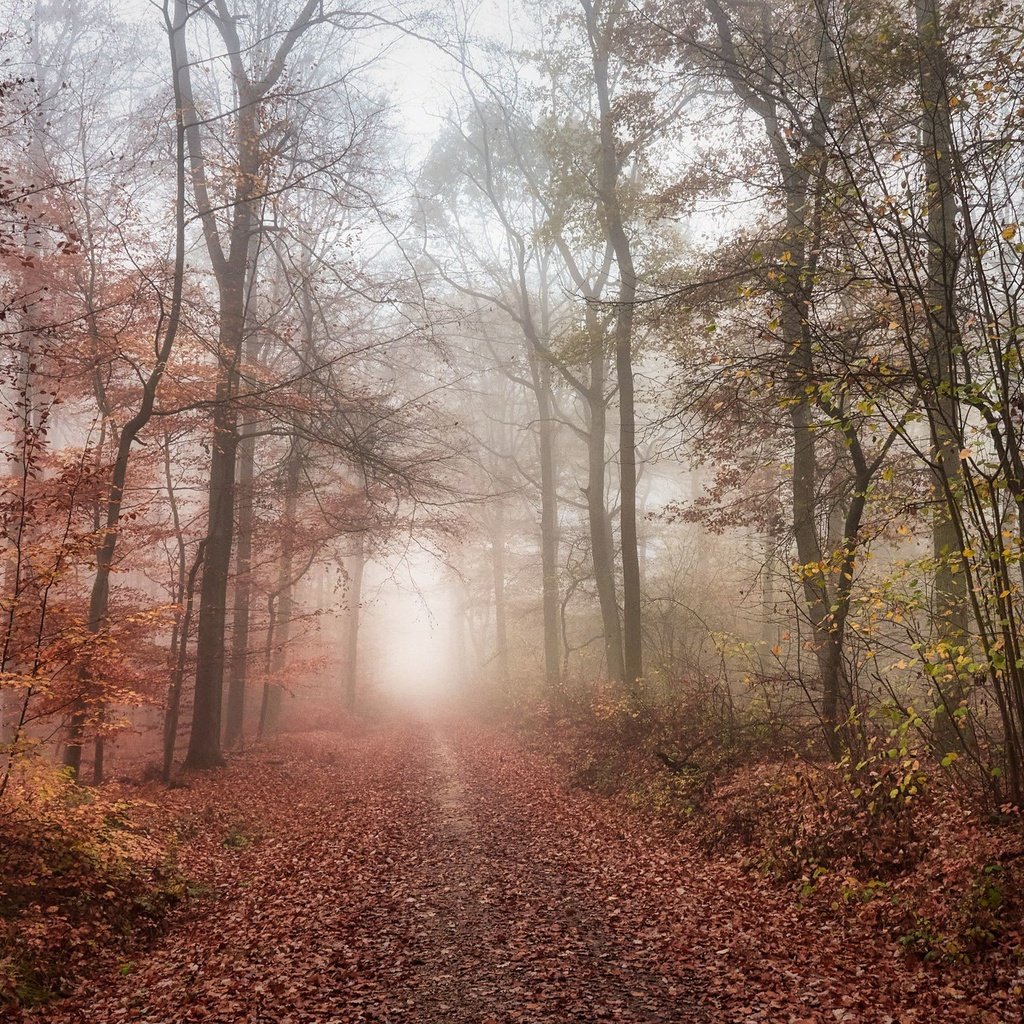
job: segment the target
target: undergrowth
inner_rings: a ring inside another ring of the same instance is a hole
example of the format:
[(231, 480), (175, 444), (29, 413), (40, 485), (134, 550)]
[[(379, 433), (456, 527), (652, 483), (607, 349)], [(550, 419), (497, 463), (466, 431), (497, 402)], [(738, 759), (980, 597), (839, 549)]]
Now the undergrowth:
[(814, 722), (794, 729), (791, 718), (774, 714), (781, 702), (755, 699), (740, 706), (706, 681), (670, 696), (640, 690), (625, 694), (613, 687), (563, 694), (559, 701), (536, 707), (531, 718), (560, 750), (574, 784), (612, 795), (686, 833), (708, 856), (728, 858), (792, 891), (795, 899), (833, 914), (864, 918), (908, 955), (931, 961), (956, 962), (987, 956), (1024, 958), (1024, 832), (1018, 810), (1004, 807), (999, 816), (982, 811), (982, 796), (964, 788), (963, 777), (950, 769), (950, 759), (933, 757), (919, 738), (912, 715), (885, 714), (861, 727), (862, 750), (835, 765), (814, 743)]
[(23, 763), (0, 804), (0, 1008), (38, 1004), (63, 994), (83, 964), (100, 948), (117, 951), (155, 930), (168, 909), (187, 893), (185, 882), (175, 869), (172, 848), (139, 823), (141, 805), (74, 785), (64, 771), (38, 761)]

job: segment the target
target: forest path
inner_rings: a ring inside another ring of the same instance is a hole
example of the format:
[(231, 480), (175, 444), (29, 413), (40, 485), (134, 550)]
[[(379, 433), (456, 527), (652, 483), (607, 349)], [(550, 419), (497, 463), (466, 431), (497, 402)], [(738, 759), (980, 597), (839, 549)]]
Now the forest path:
[(182, 827), (196, 832), (184, 850), (186, 870), (212, 885), (207, 899), (189, 904), (154, 947), (63, 1001), (24, 1019), (57, 1022), (187, 1022), (455, 1024), (525, 1024), (617, 1021), (639, 1024), (847, 1021), (874, 1023), (996, 1018), (965, 1015), (936, 979), (882, 959), (879, 950), (799, 913), (789, 896), (755, 888), (734, 865), (701, 857), (609, 800), (565, 788), (554, 765), (499, 732), (474, 726), (405, 721), (334, 736), (289, 737), (277, 751), (236, 760), (229, 769), (167, 795), (180, 803)]

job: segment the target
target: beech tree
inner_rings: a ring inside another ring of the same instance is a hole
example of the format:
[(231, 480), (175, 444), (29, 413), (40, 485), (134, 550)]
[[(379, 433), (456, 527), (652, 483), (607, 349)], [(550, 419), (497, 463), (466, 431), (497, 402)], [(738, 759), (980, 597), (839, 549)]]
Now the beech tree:
[[(555, 19), (552, 37), (532, 59), (517, 53), (478, 67), (465, 40), (459, 56), (468, 99), (465, 112), (454, 116), (447, 156), (427, 170), (438, 180), (455, 168), (462, 177), (461, 196), (448, 179), (437, 193), (452, 204), (452, 218), (443, 229), (456, 238), (462, 268), (454, 275), (455, 263), (437, 264), (447, 282), (479, 301), (496, 302), (522, 329), (527, 359), (534, 360), (540, 428), (558, 416), (545, 375), (555, 375), (574, 392), (586, 412), (580, 435), (587, 444), (586, 499), (593, 570), (603, 624), (607, 675), (636, 682), (643, 674), (636, 483), (637, 473), (636, 411), (632, 393), (637, 287), (633, 236), (651, 213), (644, 208), (654, 184), (647, 155), (689, 97), (686, 88), (673, 88), (665, 100), (655, 102), (649, 88), (627, 93), (633, 28), (620, 5), (574, 7)], [(549, 678), (556, 655), (557, 591), (552, 586), (546, 595)], [(609, 407), (619, 426), (613, 477), (609, 480)], [(553, 494), (554, 464), (544, 453), (551, 440), (541, 433), (542, 460), (551, 463), (543, 493)], [(580, 147), (600, 172), (596, 182), (577, 161)], [(618, 532), (613, 529), (608, 486), (617, 486)], [(550, 80), (550, 88), (537, 88), (527, 83), (533, 71)], [(457, 204), (464, 198), (477, 207), (465, 220)], [(573, 292), (580, 300), (574, 314), (561, 297)], [(575, 56), (582, 40), (591, 59), (584, 65)], [(616, 87), (627, 96), (616, 111)], [(473, 253), (476, 268), (466, 266), (466, 253)], [(552, 545), (545, 556), (549, 563), (557, 556)], [(544, 533), (552, 544), (550, 522)]]
[[(182, 76), (191, 182), (198, 217), (218, 289), (219, 330), (217, 356), (220, 371), (214, 408), (209, 493), (209, 525), (201, 589), (194, 707), (187, 765), (195, 768), (221, 765), (221, 714), (228, 579), (234, 533), (237, 409), (238, 368), (244, 346), (246, 305), (256, 236), (261, 226), (272, 145), (262, 125), (263, 116), (301, 38), (327, 20), (321, 0), (308, 0), (294, 11), (267, 11), (273, 22), (246, 25), (225, 0), (201, 7), (200, 16), (213, 25), (223, 47), (234, 104), (222, 116), (229, 125), (233, 152), (222, 181), (213, 182), (206, 154), (209, 144), (193, 86), (194, 51), (182, 35), (182, 64), (189, 72)], [(190, 17), (186, 0), (176, 0), (176, 14), (182, 24)], [(254, 35), (243, 40), (242, 29), (251, 29)]]
[[(499, 173), (495, 164), (516, 153), (504, 135), (516, 130), (502, 120), (511, 114), (493, 103), (474, 99), (470, 124), (453, 128), (451, 137), (438, 144), (423, 174), (423, 212), (427, 232), (440, 231), (459, 254), (457, 261), (431, 253), (434, 247), (429, 238), (424, 242), (436, 273), (448, 284), (473, 301), (496, 304), (519, 328), (527, 377), (523, 378), (536, 401), (539, 483), (545, 679), (549, 687), (557, 686), (559, 676), (559, 509), (557, 447), (558, 415), (552, 380), (553, 361), (548, 350), (563, 305), (554, 290), (553, 246), (536, 246), (533, 236), (544, 222), (543, 208), (513, 191), (525, 182), (505, 165)], [(471, 203), (484, 203), (479, 215), (496, 215), (503, 238), (499, 248), (476, 236), (480, 223), (472, 209), (463, 215), (458, 208), (461, 189)], [(503, 353), (494, 352), (496, 364), (510, 366)]]

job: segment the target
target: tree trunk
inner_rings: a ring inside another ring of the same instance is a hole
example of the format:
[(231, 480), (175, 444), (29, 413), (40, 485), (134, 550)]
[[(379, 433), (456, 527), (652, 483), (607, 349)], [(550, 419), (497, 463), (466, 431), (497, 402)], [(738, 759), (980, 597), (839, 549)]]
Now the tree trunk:
[[(157, 327), (158, 349), (155, 363), (144, 381), (138, 409), (121, 430), (106, 499), (106, 528), (96, 552), (96, 568), (86, 622), (87, 632), (97, 634), (104, 624), (108, 610), (110, 577), (120, 531), (120, 517), (132, 446), (138, 434), (150, 420), (155, 405), (156, 395), (175, 341), (181, 312), (185, 263), (185, 207), (186, 114), (185, 83), (187, 59), (182, 42), (187, 13), (184, 3), (176, 3), (174, 21), (166, 24), (169, 39), (176, 118), (175, 146), (176, 194), (175, 217), (175, 252), (172, 273), (172, 292), (166, 314), (162, 314)], [(65, 762), (76, 777), (80, 771), (83, 735), (87, 714), (84, 694), (72, 712)], [(97, 767), (102, 774), (102, 757), (98, 757)], [(87, 678), (83, 677), (86, 693), (90, 689)]]
[[(210, 469), (206, 562), (201, 585), (193, 716), (186, 763), (187, 768), (202, 769), (222, 766), (224, 761), (220, 746), (227, 591), (234, 529), (234, 481), (237, 442), (235, 414), (231, 401), (234, 384), (234, 372), (229, 370), (218, 386), (213, 428), (213, 446)], [(241, 308), (227, 311), (228, 304), (222, 300), (221, 353), (233, 351), (227, 346), (240, 344)]]
[[(953, 165), (955, 140), (952, 132), (941, 0), (915, 0), (916, 20), (920, 50), (919, 65), (922, 112), (922, 131), (927, 207), (925, 230), (927, 249), (925, 300), (928, 318), (927, 385), (932, 393), (925, 396), (935, 460), (934, 503), (932, 537), (935, 565), (932, 609), (940, 639), (953, 644), (962, 643), (967, 629), (966, 573), (954, 571), (960, 559), (963, 542), (956, 512), (962, 490), (961, 442), (956, 365), (959, 331), (955, 308), (960, 253)], [(955, 683), (938, 691), (936, 731), (940, 744), (947, 749), (961, 744), (961, 732), (949, 718), (964, 698), (963, 686)]]
[(237, 507), (237, 538), (235, 561), (231, 648), (225, 736), (225, 746), (236, 746), (243, 738), (250, 627), (250, 606), (252, 586), (252, 549), (254, 514), (254, 485), (255, 437), (251, 436), (257, 419), (250, 415), (244, 418), (241, 427), (242, 436), (238, 442)]
[(361, 532), (357, 537), (357, 548), (349, 559), (348, 569), (349, 587), (348, 606), (346, 620), (346, 648), (344, 689), (346, 707), (353, 711), (357, 703), (358, 689), (358, 644), (361, 615), (362, 586), (365, 564), (365, 541)]
[(559, 533), (557, 479), (556, 434), (551, 388), (551, 367), (539, 358), (535, 345), (527, 345), (527, 353), (533, 386), (538, 408), (538, 441), (540, 468), (542, 597), (543, 618), (545, 682), (550, 691), (557, 688), (560, 681), (559, 565)]
[[(4, 599), (7, 607), (4, 616), (3, 642), (0, 654), (0, 672), (7, 673), (17, 661), (15, 642), (19, 607), (25, 583), (26, 553), (26, 536), (29, 525), (29, 507), (28, 488), (32, 460), (30, 450), (34, 436), (33, 381), (30, 358), (35, 337), (30, 333), (20, 359), (19, 390), (15, 406), (17, 417), (10, 470), (10, 493), (16, 496), (11, 517), (13, 529), (8, 526), (4, 564)], [(3, 740), (6, 756), (5, 770), (0, 789), (0, 796), (8, 782), (16, 750), (22, 738), (32, 691), (30, 687), (21, 693), (17, 688), (7, 689), (0, 684), (0, 694), (7, 694), (3, 702), (9, 706)]]
[(600, 145), (598, 175), (598, 194), (603, 227), (614, 252), (619, 277), (614, 319), (615, 364), (619, 403), (620, 542), (623, 586), (622, 653), (624, 681), (633, 686), (643, 677), (641, 581), (637, 521), (636, 425), (632, 345), (636, 289), (636, 275), (630, 240), (626, 231), (619, 190), (620, 163), (616, 143), (610, 84), (608, 39), (615, 27), (615, 9), (604, 26), (600, 25), (591, 0), (583, 0), (591, 46), (599, 114)]
[(278, 572), (278, 583), (272, 596), (272, 612), (268, 630), (268, 678), (265, 684), (259, 734), (262, 738), (275, 729), (279, 718), (283, 687), (273, 679), (282, 677), (286, 663), (293, 615), (294, 559), (294, 524), (298, 501), (298, 492), (301, 468), (301, 456), (297, 441), (293, 439), (285, 468), (285, 487), (281, 523), (284, 528)]
[(174, 668), (168, 698), (163, 731), (163, 751), (162, 778), (165, 784), (170, 782), (176, 745), (191, 623), (193, 613), (196, 578), (203, 562), (206, 540), (199, 542), (194, 560), (183, 586), (184, 609), (177, 627), (177, 644), (171, 648), (174, 654)]
[[(105, 769), (105, 736), (100, 732), (96, 737), (94, 743), (93, 772), (93, 785), (98, 786), (103, 784)], [(105, 708), (101, 708), (97, 714), (97, 724), (102, 730), (106, 714)]]
[(605, 496), (606, 454), (605, 448), (606, 426), (606, 409), (604, 393), (605, 359), (602, 335), (596, 314), (591, 310), (588, 315), (592, 348), (590, 384), (588, 395), (588, 481), (585, 492), (591, 541), (591, 556), (603, 627), (606, 672), (609, 679), (621, 682), (624, 678), (623, 646), (615, 577), (614, 541)]
[(761, 618), (762, 639), (770, 647), (778, 643), (778, 626), (776, 619), (775, 569), (777, 557), (776, 552), (778, 540), (773, 532), (767, 532), (762, 536), (763, 572), (761, 594), (762, 613)]
[[(230, 664), (224, 743), (229, 747), (237, 745), (242, 739), (244, 727), (252, 582), (252, 551), (254, 520), (254, 472), (256, 448), (255, 431), (259, 417), (248, 409), (241, 418), (237, 455), (238, 461), (236, 479), (237, 514)], [(258, 362), (259, 341), (254, 324), (259, 265), (260, 232), (256, 231), (250, 237), (248, 257), (249, 271), (246, 283), (244, 361), (251, 368)]]
[[(209, 194), (201, 122), (194, 115), (187, 136), (193, 186), (207, 248), (219, 289), (219, 379), (215, 403), (209, 489), (207, 551), (202, 582), (198, 632), (194, 714), (186, 764), (190, 768), (218, 767), (224, 763), (220, 745), (225, 652), (224, 648), (228, 581), (234, 530), (234, 491), (237, 447), (236, 412), (232, 403), (245, 333), (245, 288), (253, 262), (254, 234), (261, 230), (258, 207), (265, 177), (261, 124), (262, 103), (284, 75), (288, 57), (313, 20), (322, 0), (306, 0), (289, 27), (278, 34), (277, 50), (269, 53), (260, 78), (253, 79), (238, 30), (240, 16), (223, 16), (226, 5), (205, 8), (223, 41), (237, 101), (233, 116), (233, 142), (236, 152), (227, 228), (221, 226)], [(182, 75), (188, 109), (196, 115), (190, 74)], [(186, 0), (175, 0), (175, 10), (187, 10)]]
[(471, 680), (469, 657), (469, 645), (467, 641), (468, 621), (466, 587), (461, 573), (456, 565), (449, 579), (451, 613), (454, 653), (454, 668), (458, 689), (463, 692), (468, 692)]
[(933, 392), (928, 402), (936, 467), (933, 549), (936, 562), (933, 611), (945, 632), (955, 636), (965, 630), (965, 574), (952, 572), (961, 550), (960, 533), (951, 508), (961, 490), (960, 437), (956, 383), (956, 349), (960, 341), (955, 306), (959, 259), (959, 235), (956, 222), (956, 193), (953, 176), (954, 141), (950, 113), (940, 0), (916, 0), (916, 17), (920, 48), (920, 76), (925, 183), (928, 200), (925, 229), (928, 252), (926, 275), (929, 345), (927, 356), (929, 384)]
[[(785, 232), (776, 271), (781, 307), (780, 321), (785, 352), (790, 427), (793, 447), (792, 484), (793, 533), (800, 565), (800, 582), (813, 635), (813, 645), (823, 689), (819, 715), (830, 754), (840, 757), (845, 744), (838, 730), (849, 706), (850, 687), (845, 670), (842, 648), (843, 632), (833, 617), (827, 568), (822, 566), (823, 554), (817, 524), (816, 480), (818, 467), (814, 425), (816, 370), (808, 316), (817, 244), (812, 231), (812, 200), (825, 168), (823, 158), (828, 101), (822, 97), (810, 121), (801, 154), (792, 151), (778, 107), (778, 99), (756, 70), (744, 78), (747, 69), (735, 45), (729, 20), (719, 0), (704, 0), (718, 32), (723, 70), (746, 105), (762, 120), (780, 173), (785, 215)], [(816, 27), (825, 74), (833, 57), (827, 26), (820, 20)], [(771, 40), (767, 35), (762, 43), (767, 61), (772, 61)]]
[(506, 538), (503, 506), (500, 502), (495, 506), (491, 540), (491, 560), (495, 625), (495, 656), (499, 683), (504, 687), (508, 687), (510, 679), (508, 641), (506, 587), (505, 552)]
[(816, 491), (817, 461), (813, 403), (807, 389), (814, 390), (815, 370), (812, 346), (805, 327), (808, 301), (800, 276), (806, 265), (805, 209), (808, 201), (808, 177), (801, 167), (791, 165), (785, 172), (787, 215), (786, 245), (791, 257), (779, 269), (784, 288), (781, 321), (785, 343), (788, 347), (788, 384), (790, 395), (789, 415), (793, 442), (792, 503), (793, 526), (798, 562), (808, 568), (800, 572), (802, 588), (813, 635), (814, 648), (822, 686), (821, 719), (826, 742), (833, 757), (842, 756), (842, 742), (837, 730), (848, 709), (841, 707), (848, 696), (841, 650), (837, 650), (833, 631), (827, 569), (822, 567), (823, 554), (818, 532)]
[(272, 592), (268, 597), (268, 613), (264, 652), (264, 670), (265, 678), (263, 688), (260, 713), (257, 730), (257, 739), (261, 741), (269, 730), (271, 719), (276, 717), (279, 700), (279, 688), (274, 685), (270, 678), (274, 663), (274, 648), (277, 614), (276, 610), (277, 598), (276, 592)]

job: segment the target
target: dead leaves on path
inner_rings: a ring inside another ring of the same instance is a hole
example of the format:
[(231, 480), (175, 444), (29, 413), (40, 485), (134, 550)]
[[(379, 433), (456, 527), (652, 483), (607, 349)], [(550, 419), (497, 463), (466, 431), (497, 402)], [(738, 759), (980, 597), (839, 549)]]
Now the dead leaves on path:
[(201, 1022), (491, 1024), (600, 1021), (732, 1024), (736, 1022), (992, 1022), (1020, 1020), (1019, 977), (990, 978), (984, 968), (954, 972), (911, 963), (878, 936), (801, 909), (786, 894), (754, 880), (734, 861), (709, 858), (605, 799), (565, 788), (552, 764), (497, 733), (466, 726), (440, 734), (414, 724), (295, 741), (269, 761), (250, 758), (167, 795), (161, 813), (178, 821), (184, 869), (206, 892), (183, 909), (162, 941), (127, 964), (108, 964), (99, 978), (71, 999), (24, 1019), (53, 1022)]

